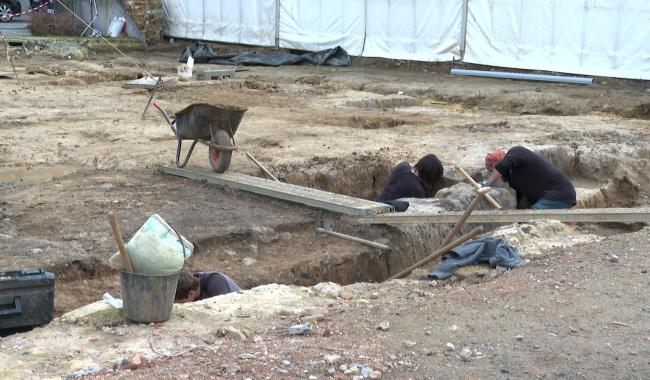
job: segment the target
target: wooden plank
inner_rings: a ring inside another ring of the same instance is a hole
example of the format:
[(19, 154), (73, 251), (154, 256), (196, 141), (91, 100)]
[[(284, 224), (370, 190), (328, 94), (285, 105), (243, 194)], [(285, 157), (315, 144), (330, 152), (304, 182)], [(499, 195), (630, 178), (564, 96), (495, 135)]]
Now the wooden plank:
[[(563, 210), (559, 209), (545, 210), (505, 210), (475, 211), (468, 219), (466, 223), (504, 223), (527, 222), (538, 219), (551, 219), (566, 222), (580, 222), (593, 223), (614, 222), (627, 223), (642, 222), (646, 223), (650, 222), (650, 208), (596, 208), (592, 209), (577, 209)], [(410, 213), (390, 213), (359, 218), (345, 218), (353, 224), (433, 224), (440, 223), (444, 224), (455, 223), (463, 212), (427, 213)]]
[(219, 174), (202, 168), (192, 168), (192, 169), (161, 166), (160, 170), (165, 173), (197, 180), (204, 181), (211, 184), (224, 186), (301, 204), (317, 208), (354, 216), (369, 216), (390, 211), (390, 206), (385, 204), (309, 188), (231, 172)]

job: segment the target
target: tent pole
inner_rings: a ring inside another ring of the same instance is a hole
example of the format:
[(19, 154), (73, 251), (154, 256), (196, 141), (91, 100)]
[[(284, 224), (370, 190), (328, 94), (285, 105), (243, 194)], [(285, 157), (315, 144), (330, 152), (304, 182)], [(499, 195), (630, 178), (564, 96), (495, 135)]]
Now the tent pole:
[(275, 26), (275, 45), (276, 49), (279, 49), (280, 31), (280, 19), (281, 3), (280, 5), (281, 0), (277, 0), (275, 1), (276, 5), (276, 9)]
[(461, 31), (460, 42), (460, 61), (463, 62), (465, 54), (466, 46), (466, 38), (467, 30), (468, 16), (469, 0), (463, 0), (462, 9)]

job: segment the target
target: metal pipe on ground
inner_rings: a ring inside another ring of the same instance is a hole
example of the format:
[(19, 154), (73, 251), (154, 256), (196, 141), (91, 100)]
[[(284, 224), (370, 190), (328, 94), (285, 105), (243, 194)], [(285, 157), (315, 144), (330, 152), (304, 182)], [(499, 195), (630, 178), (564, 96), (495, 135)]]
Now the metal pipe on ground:
[(348, 235), (336, 232), (323, 228), (317, 227), (316, 229), (318, 232), (328, 234), (332, 236), (355, 242), (366, 245), (386, 251), (392, 250), (390, 247), (382, 244), (367, 240)]
[(475, 70), (459, 69), (451, 68), (451, 75), (487, 77), (488, 78), (509, 79), (526, 80), (565, 83), (589, 85), (593, 84), (593, 78), (587, 77), (562, 76), (538, 74), (519, 73), (509, 72), (489, 71)]
[(403, 278), (409, 274), (414, 270), (418, 268), (427, 264), (436, 258), (471, 239), (477, 235), (483, 232), (483, 227), (476, 227), (476, 228), (452, 242), (443, 246), (430, 255), (421, 260), (409, 267), (387, 279), (386, 281)]

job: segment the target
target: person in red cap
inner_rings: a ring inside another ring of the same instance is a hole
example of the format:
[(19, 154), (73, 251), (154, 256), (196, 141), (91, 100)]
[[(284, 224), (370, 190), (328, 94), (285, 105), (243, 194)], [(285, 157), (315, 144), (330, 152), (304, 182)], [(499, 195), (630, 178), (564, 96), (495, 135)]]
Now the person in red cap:
[(485, 158), (485, 166), (490, 173), (489, 178), (481, 183), (482, 186), (490, 186), (501, 178), (510, 185), (516, 192), (517, 208), (552, 209), (565, 209), (573, 207), (576, 203), (576, 194), (575, 189), (569, 178), (558, 168), (550, 162), (537, 154), (521, 146), (516, 146), (506, 152), (502, 150), (498, 150), (488, 153)]

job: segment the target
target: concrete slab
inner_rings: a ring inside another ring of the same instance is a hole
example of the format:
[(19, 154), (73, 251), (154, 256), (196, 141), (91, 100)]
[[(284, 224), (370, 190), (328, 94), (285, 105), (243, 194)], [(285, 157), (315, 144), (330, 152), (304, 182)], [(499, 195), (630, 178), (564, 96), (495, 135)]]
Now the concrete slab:
[(231, 79), (235, 77), (235, 70), (223, 69), (218, 70), (204, 70), (196, 71), (198, 81), (199, 80), (205, 80), (222, 79), (229, 78)]

